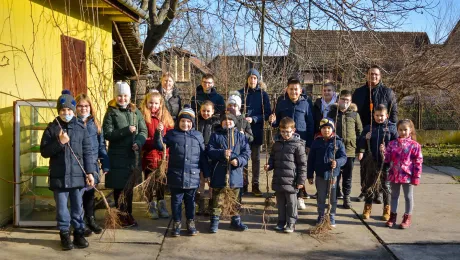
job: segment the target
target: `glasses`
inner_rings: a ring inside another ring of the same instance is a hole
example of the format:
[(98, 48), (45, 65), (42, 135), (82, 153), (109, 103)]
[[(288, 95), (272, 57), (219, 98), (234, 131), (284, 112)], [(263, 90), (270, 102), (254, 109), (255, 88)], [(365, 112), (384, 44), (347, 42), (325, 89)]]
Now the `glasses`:
[(91, 106), (89, 105), (77, 105), (77, 108), (88, 108)]

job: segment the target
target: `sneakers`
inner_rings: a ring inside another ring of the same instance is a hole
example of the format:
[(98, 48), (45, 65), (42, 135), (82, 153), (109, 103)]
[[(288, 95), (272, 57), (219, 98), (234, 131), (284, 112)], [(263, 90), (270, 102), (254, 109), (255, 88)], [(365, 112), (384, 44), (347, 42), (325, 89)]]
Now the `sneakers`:
[(363, 211), (362, 218), (365, 219), (365, 220), (370, 218), (372, 208), (372, 204), (365, 204), (364, 210)]
[(336, 227), (335, 216), (336, 215), (332, 214), (330, 216), (330, 221), (331, 227), (335, 228)]
[(295, 224), (291, 223), (288, 223), (284, 229), (284, 233), (293, 233), (295, 230)]
[(154, 220), (159, 219), (157, 204), (157, 202), (153, 201), (154, 202), (150, 202), (149, 205), (148, 214), (149, 218), (154, 219)]
[(215, 215), (214, 215), (210, 217), (210, 233), (217, 233), (218, 231), (219, 220), (219, 216)]
[(236, 229), (240, 231), (244, 231), (248, 230), (248, 229), (247, 225), (243, 224), (241, 220), (240, 216), (233, 216), (231, 219), (230, 227)]
[(350, 198), (349, 196), (345, 196), (343, 200), (343, 208), (346, 209), (350, 209), (352, 207)]
[(73, 235), (74, 236), (73, 245), (77, 248), (85, 248), (89, 246), (89, 244), (85, 238), (84, 235), (84, 230), (82, 229), (80, 230), (74, 230)]
[(187, 220), (186, 225), (187, 223), (187, 229), (188, 235), (192, 236), (196, 236), (198, 234), (198, 230), (197, 232), (195, 224), (194, 219), (189, 219), (191, 220)]
[(253, 184), (252, 187), (252, 191), (253, 195), (258, 197), (262, 196), (262, 192), (259, 189), (259, 184)]
[(61, 246), (62, 250), (66, 251), (69, 250), (73, 249), (73, 245), (70, 236), (70, 231), (66, 230), (66, 231), (61, 230), (60, 233)]
[(382, 220), (387, 221), (390, 219), (390, 205), (385, 205), (384, 207), (382, 216)]
[(285, 223), (281, 222), (277, 222), (279, 223), (275, 226), (274, 230), (279, 231), (283, 231), (285, 227)]
[(298, 210), (302, 210), (306, 209), (306, 206), (303, 198), (298, 198), (297, 205)]
[(397, 217), (397, 213), (390, 212), (392, 213), (390, 213), (390, 217), (389, 219), (386, 223), (386, 226), (389, 227), (393, 227), (396, 223)]
[(366, 194), (362, 193), (357, 197), (357, 201), (359, 202), (363, 202), (365, 199), (365, 195)]
[(410, 227), (411, 225), (411, 215), (407, 214), (404, 214), (402, 223), (401, 223), (399, 227), (402, 229), (406, 229)]
[(165, 200), (160, 200), (159, 203), (159, 216), (162, 218), (169, 218), (169, 214), (167, 209), (166, 202)]
[(173, 227), (171, 231), (171, 236), (174, 237), (178, 237), (180, 236), (181, 226), (181, 222), (179, 221), (173, 223)]

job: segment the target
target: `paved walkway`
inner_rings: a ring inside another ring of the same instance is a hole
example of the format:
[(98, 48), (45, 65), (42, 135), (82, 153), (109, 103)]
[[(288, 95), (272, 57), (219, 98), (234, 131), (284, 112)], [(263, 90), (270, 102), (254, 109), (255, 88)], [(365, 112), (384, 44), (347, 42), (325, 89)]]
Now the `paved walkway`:
[[(69, 259), (234, 259), (248, 258), (253, 259), (429, 259), (458, 259), (460, 252), (460, 223), (458, 225), (460, 186), (450, 175), (460, 175), (458, 170), (440, 167), (433, 168), (424, 166), (421, 185), (415, 188), (415, 204), (412, 228), (407, 230), (391, 229), (384, 227), (384, 222), (379, 220), (382, 212), (382, 205), (374, 205), (371, 219), (364, 222), (357, 216), (362, 212), (363, 203), (353, 202), (354, 210), (346, 210), (339, 206), (337, 213), (337, 227), (325, 239), (316, 239), (308, 235), (308, 230), (313, 227), (316, 217), (315, 199), (306, 200), (308, 209), (300, 211), (296, 232), (292, 234), (276, 233), (273, 229), (276, 219), (276, 212), (272, 212), (274, 219), (270, 222), (266, 231), (262, 227), (263, 199), (249, 196), (244, 198), (244, 203), (248, 209), (242, 218), (251, 230), (242, 233), (230, 230), (228, 221), (222, 221), (218, 234), (207, 234), (209, 220), (204, 217), (197, 217), (197, 228), (201, 232), (198, 236), (173, 238), (168, 235), (170, 220), (150, 220), (145, 215), (145, 203), (135, 203), (135, 215), (140, 225), (136, 228), (117, 230), (114, 241), (108, 233), (102, 237), (93, 235), (89, 238), (90, 247), (86, 249), (61, 252), (59, 243), (57, 230), (7, 227), (0, 232), (0, 259), (61, 259), (65, 257)], [(359, 167), (357, 163), (353, 175), (353, 195), (359, 195)], [(402, 197), (398, 213), (402, 217), (405, 202)], [(97, 211), (98, 219), (102, 219), (104, 211)], [(314, 193), (314, 186), (308, 186), (307, 191)]]

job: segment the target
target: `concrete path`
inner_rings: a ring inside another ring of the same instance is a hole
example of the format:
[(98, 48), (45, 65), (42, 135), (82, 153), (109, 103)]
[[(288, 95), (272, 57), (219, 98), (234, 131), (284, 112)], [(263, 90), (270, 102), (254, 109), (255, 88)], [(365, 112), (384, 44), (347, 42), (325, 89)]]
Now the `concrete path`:
[[(457, 259), (460, 252), (460, 225), (458, 219), (460, 208), (458, 201), (460, 194), (460, 185), (449, 175), (430, 167), (424, 166), (421, 185), (415, 188), (415, 203), (413, 221), (413, 226), (407, 230), (391, 229), (384, 227), (384, 222), (380, 220), (382, 205), (374, 205), (371, 219), (364, 223), (359, 217), (364, 203), (353, 202), (353, 210), (342, 209), (340, 199), (337, 214), (337, 227), (326, 238), (318, 239), (310, 236), (308, 230), (312, 228), (316, 219), (316, 200), (306, 200), (307, 209), (299, 212), (299, 219), (296, 232), (291, 234), (278, 233), (273, 230), (276, 219), (276, 210), (272, 212), (272, 219), (265, 231), (262, 226), (263, 198), (248, 196), (244, 198), (246, 210), (242, 217), (243, 221), (249, 226), (250, 230), (242, 232), (230, 230), (228, 221), (222, 221), (218, 234), (208, 234), (209, 220), (204, 217), (197, 217), (197, 228), (201, 232), (198, 236), (173, 238), (168, 235), (170, 220), (149, 220), (145, 214), (145, 203), (135, 203), (135, 215), (140, 227), (120, 230), (113, 233), (106, 233), (102, 237), (94, 235), (89, 238), (90, 247), (86, 249), (61, 252), (59, 244), (59, 236), (57, 230), (7, 227), (0, 231), (0, 259), (60, 259), (64, 257), (68, 259), (220, 259), (240, 259), (244, 258), (259, 259), (435, 259)], [(359, 195), (359, 164), (355, 164), (353, 187), (353, 196)], [(404, 209), (404, 199), (401, 197), (398, 213), (402, 216)], [(104, 211), (97, 211), (97, 218), (102, 220)], [(307, 186), (308, 192), (314, 194), (314, 186)], [(261, 182), (265, 184), (265, 175)]]

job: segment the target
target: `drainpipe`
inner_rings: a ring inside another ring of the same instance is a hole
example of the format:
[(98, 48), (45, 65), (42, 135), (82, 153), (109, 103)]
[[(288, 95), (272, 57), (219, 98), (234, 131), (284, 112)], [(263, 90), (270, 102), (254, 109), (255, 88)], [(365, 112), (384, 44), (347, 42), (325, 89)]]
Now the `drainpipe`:
[(139, 7), (130, 0), (115, 0), (118, 2), (122, 4), (126, 7), (132, 11), (136, 13), (142, 18), (146, 20), (150, 19), (149, 18), (148, 12), (145, 11)]

